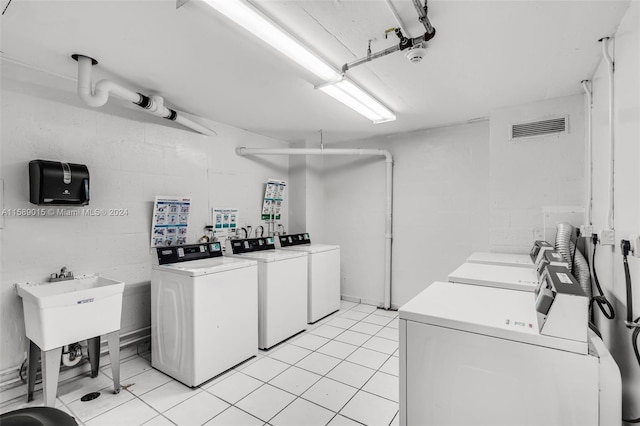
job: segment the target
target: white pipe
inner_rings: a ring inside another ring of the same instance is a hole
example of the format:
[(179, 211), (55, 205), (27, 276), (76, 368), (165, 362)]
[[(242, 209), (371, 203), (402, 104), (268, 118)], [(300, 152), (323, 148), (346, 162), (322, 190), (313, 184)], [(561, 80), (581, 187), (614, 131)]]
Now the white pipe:
[(158, 96), (153, 96), (146, 99), (148, 101), (146, 105), (140, 105), (145, 100), (144, 96), (121, 86), (109, 80), (102, 80), (97, 83), (94, 90), (92, 91), (91, 73), (94, 59), (81, 55), (74, 55), (74, 59), (77, 56), (78, 66), (78, 84), (77, 89), (79, 97), (88, 105), (92, 107), (99, 107), (105, 105), (109, 98), (110, 94), (112, 94), (136, 104), (154, 115), (174, 121), (186, 127), (205, 135), (215, 135), (214, 131), (195, 122), (183, 116), (183, 113), (165, 107), (163, 98)]
[(582, 80), (582, 87), (586, 95), (586, 103), (585, 110), (586, 120), (585, 120), (587, 160), (587, 193), (585, 211), (585, 225), (592, 225), (592, 177), (593, 170), (592, 163), (592, 123), (591, 125), (592, 117), (592, 92), (588, 85), (589, 80)]
[(607, 64), (609, 88), (609, 109), (608, 113), (609, 127), (609, 158), (610, 162), (609, 187), (609, 208), (607, 217), (609, 229), (614, 229), (614, 116), (614, 78), (613, 73), (614, 71), (612, 59), (609, 54), (609, 47), (610, 37), (604, 37), (601, 41), (603, 42), (602, 47), (604, 58)]
[(404, 24), (396, 9), (393, 5), (391, 0), (385, 0), (385, 2), (393, 15), (398, 25), (404, 32), (405, 36), (409, 38), (413, 38), (410, 34), (408, 29)]
[(388, 310), (391, 306), (391, 277), (392, 255), (392, 206), (393, 184), (393, 157), (389, 151), (381, 149), (335, 149), (313, 148), (290, 148), (278, 149), (237, 147), (236, 152), (240, 156), (249, 155), (365, 155), (384, 156), (386, 163), (386, 186), (385, 209), (385, 257), (384, 308)]

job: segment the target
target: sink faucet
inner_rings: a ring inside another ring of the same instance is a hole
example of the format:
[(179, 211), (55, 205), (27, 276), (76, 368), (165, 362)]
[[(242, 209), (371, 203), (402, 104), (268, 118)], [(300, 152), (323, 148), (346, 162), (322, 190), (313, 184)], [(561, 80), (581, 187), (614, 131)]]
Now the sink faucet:
[(63, 266), (61, 269), (59, 274), (53, 273), (50, 275), (49, 282), (54, 282), (74, 279), (74, 276), (72, 271), (68, 271), (67, 267)]

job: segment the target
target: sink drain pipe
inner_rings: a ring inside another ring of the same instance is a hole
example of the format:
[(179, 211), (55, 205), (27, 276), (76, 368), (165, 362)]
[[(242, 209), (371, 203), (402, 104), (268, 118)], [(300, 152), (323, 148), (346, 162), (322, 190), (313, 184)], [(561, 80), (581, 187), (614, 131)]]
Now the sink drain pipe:
[(386, 309), (391, 309), (391, 277), (392, 255), (392, 201), (393, 179), (393, 158), (391, 154), (388, 150), (380, 149), (335, 149), (313, 148), (286, 148), (282, 149), (262, 148), (255, 148), (237, 147), (236, 152), (239, 156), (252, 155), (332, 155), (381, 156), (385, 157), (386, 167), (386, 186), (385, 209), (385, 254), (384, 307)]
[(72, 58), (78, 62), (78, 85), (77, 87), (78, 95), (88, 106), (95, 107), (99, 107), (105, 105), (109, 98), (109, 94), (114, 94), (139, 106), (154, 115), (173, 121), (202, 134), (210, 136), (215, 135), (214, 131), (195, 122), (185, 117), (178, 111), (165, 107), (163, 98), (159, 96), (146, 96), (140, 93), (132, 91), (109, 80), (102, 80), (95, 84), (95, 91), (92, 91), (91, 72), (92, 66), (98, 63), (95, 59), (79, 54), (73, 54)]

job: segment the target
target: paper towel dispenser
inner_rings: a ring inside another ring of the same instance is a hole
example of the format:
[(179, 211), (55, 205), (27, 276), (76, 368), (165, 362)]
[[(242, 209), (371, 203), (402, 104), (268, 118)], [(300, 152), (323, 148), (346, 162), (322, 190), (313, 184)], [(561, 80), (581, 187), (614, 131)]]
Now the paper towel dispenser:
[(39, 205), (85, 205), (89, 204), (89, 173), (86, 165), (43, 160), (34, 160), (29, 162), (30, 196), (30, 202)]

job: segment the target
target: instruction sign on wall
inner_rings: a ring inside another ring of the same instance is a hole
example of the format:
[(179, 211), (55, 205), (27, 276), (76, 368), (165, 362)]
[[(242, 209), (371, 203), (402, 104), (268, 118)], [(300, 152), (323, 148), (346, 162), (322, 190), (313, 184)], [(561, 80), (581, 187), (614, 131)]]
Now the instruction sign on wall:
[(216, 237), (221, 238), (227, 237), (231, 234), (235, 234), (239, 218), (239, 210), (236, 208), (212, 208), (212, 221)]
[(191, 199), (187, 197), (156, 196), (154, 206), (151, 236), (151, 247), (173, 246), (186, 244), (187, 238), (188, 225), (191, 203)]
[(262, 220), (273, 220), (271, 219), (279, 220), (281, 217), (281, 211), (284, 198), (284, 193), (286, 186), (286, 181), (283, 180), (269, 179), (266, 185), (261, 216)]

